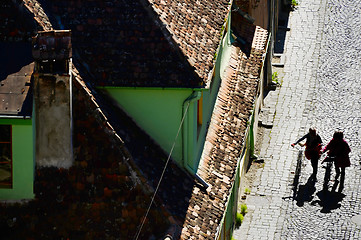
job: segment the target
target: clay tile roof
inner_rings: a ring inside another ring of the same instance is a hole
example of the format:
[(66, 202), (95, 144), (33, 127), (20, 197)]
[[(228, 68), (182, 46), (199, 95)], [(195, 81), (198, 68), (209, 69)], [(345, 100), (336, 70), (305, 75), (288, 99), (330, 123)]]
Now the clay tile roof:
[(253, 48), (249, 57), (236, 46), (232, 46), (232, 56), (229, 63), (229, 67), (224, 74), (206, 140), (198, 171), (198, 175), (210, 185), (207, 189), (194, 188), (189, 202), (189, 206), (182, 231), (181, 239), (188, 239), (192, 236), (203, 236), (204, 239), (215, 239), (217, 232), (220, 226), (229, 196), (235, 180), (235, 175), (239, 160), (242, 155), (244, 143), (247, 132), (247, 122), (250, 119), (257, 90), (259, 75), (265, 50), (258, 47), (265, 46), (267, 39), (267, 31), (257, 27), (255, 31)]
[[(46, 1), (45, 8), (51, 21), (56, 29), (71, 29), (74, 54), (73, 61), (78, 62), (82, 72), (88, 72), (94, 85), (99, 86), (163, 87), (204, 87), (213, 68), (214, 59), (220, 40), (225, 20), (230, 9), (229, 0), (205, 1), (170, 1), (166, 0), (158, 1), (120, 1), (110, 0), (105, 2), (100, 0), (88, 1), (60, 0)], [(47, 20), (43, 19), (45, 25)]]
[(214, 59), (221, 37), (223, 26), (225, 24), (231, 5), (229, 0), (209, 0), (205, 1), (193, 0), (189, 1), (185, 0), (180, 0), (176, 1), (170, 0), (148, 0), (152, 5), (154, 10), (158, 13), (160, 19), (166, 26), (172, 36), (174, 41), (178, 44), (181, 50), (188, 60), (191, 65), (195, 67), (195, 70), (199, 77), (206, 82), (208, 79), (208, 75), (213, 67)]
[(252, 44), (252, 48), (259, 50), (264, 50), (266, 46), (268, 34), (268, 31), (264, 29), (260, 28), (262, 27), (257, 26), (256, 29), (256, 33), (253, 39)]
[(34, 18), (38, 24), (39, 24), (43, 31), (53, 30), (52, 24), (50, 22), (48, 18), (48, 17), (43, 10), (43, 9), (37, 0), (23, 0), (23, 3), (26, 8), (32, 13), (34, 14)]

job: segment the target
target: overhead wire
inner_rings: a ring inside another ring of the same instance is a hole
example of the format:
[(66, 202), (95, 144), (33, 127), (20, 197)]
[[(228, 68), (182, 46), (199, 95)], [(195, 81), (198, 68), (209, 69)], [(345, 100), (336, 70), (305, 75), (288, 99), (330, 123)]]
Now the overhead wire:
[(177, 134), (174, 141), (172, 145), (172, 147), (167, 159), (166, 163), (164, 167), (160, 178), (158, 182), (157, 186), (151, 199), (151, 201), (145, 214), (142, 220), (142, 222), (135, 237), (135, 240), (138, 240), (140, 234), (145, 222), (150, 210), (161, 183), (163, 178), (169, 162), (176, 143), (176, 141), (178, 137), (184, 121), (186, 115), (190, 104), (188, 101), (186, 108), (182, 117), (182, 119), (178, 129)]

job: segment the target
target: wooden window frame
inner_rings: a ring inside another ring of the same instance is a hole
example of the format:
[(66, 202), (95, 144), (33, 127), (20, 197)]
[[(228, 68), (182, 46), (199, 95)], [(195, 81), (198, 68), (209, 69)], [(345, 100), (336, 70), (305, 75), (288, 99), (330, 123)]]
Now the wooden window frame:
[[(0, 127), (7, 126), (10, 128), (9, 139), (8, 141), (4, 140), (0, 140), (0, 144), (7, 144), (11, 145), (8, 147), (10, 148), (9, 152), (10, 156), (9, 155), (10, 163), (10, 172), (11, 178), (10, 176), (10, 181), (11, 182), (7, 183), (0, 182), (0, 189), (12, 189), (13, 187), (13, 161), (12, 144), (12, 125), (4, 124), (5, 125), (0, 125)], [(4, 161), (3, 160), (2, 162), (0, 158), (0, 164), (4, 164), (9, 163)], [(0, 154), (2, 154), (1, 152)]]

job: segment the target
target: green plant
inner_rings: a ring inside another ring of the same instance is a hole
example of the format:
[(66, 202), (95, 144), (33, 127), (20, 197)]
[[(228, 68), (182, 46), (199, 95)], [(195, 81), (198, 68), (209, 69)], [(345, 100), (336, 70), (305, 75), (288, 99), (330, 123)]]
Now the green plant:
[(291, 0), (291, 5), (294, 7), (299, 5), (297, 4), (299, 4), (297, 0)]
[(242, 204), (241, 207), (241, 214), (244, 216), (247, 212), (247, 205), (246, 204)]
[(244, 217), (241, 213), (237, 213), (236, 216), (236, 226), (239, 227), (242, 223), (244, 219)]
[(279, 83), (278, 73), (277, 72), (273, 72), (272, 75), (272, 81), (276, 83), (276, 84), (280, 84)]
[(249, 188), (245, 188), (244, 193), (248, 195), (249, 193), (250, 195), (251, 190)]

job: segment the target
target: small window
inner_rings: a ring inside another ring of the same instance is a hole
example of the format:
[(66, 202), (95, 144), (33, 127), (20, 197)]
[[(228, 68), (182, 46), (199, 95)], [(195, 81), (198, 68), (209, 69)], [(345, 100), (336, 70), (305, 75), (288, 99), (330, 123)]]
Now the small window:
[(11, 132), (11, 125), (0, 125), (0, 188), (12, 188), (13, 177), (12, 170), (12, 153)]

